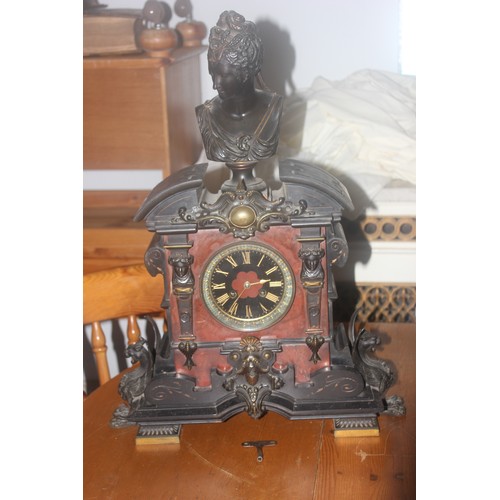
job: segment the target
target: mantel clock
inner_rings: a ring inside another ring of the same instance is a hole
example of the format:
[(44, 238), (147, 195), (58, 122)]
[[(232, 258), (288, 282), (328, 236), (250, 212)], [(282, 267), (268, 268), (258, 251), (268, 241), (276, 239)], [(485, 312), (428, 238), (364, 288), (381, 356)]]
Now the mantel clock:
[[(334, 268), (345, 264), (349, 253), (341, 222), (343, 211), (354, 209), (346, 188), (331, 173), (318, 166), (290, 159), (276, 160), (282, 98), (267, 89), (261, 80), (262, 46), (254, 24), (232, 11), (225, 11), (210, 32), (208, 55), (209, 70), (218, 95), (195, 109), (208, 160), (226, 165), (231, 175), (214, 193), (205, 185), (210, 163), (195, 164), (169, 176), (153, 189), (135, 216), (136, 221), (143, 220), (153, 236), (144, 258), (150, 274), (163, 276), (166, 331), (162, 335), (156, 327), (156, 345), (150, 345), (143, 339), (127, 348), (127, 353), (140, 366), (122, 377), (119, 390), (126, 402), (115, 411), (112, 426), (139, 425), (139, 433), (169, 436), (183, 423), (221, 422), (242, 411), (257, 419), (272, 410), (290, 419), (333, 418), (337, 429), (350, 429), (375, 434), (378, 430), (377, 415), (385, 411), (396, 415), (405, 412), (400, 397), (384, 398), (394, 378), (388, 364), (370, 355), (379, 339), (363, 329), (357, 332), (355, 314), (347, 328), (332, 321), (337, 295)], [(255, 177), (255, 167), (262, 162), (274, 165), (275, 179)]]

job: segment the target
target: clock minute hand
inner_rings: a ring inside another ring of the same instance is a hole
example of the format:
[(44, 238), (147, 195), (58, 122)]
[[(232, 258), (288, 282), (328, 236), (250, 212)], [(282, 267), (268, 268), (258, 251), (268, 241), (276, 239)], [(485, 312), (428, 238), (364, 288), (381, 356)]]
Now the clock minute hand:
[(242, 290), (239, 294), (235, 300), (236, 303), (241, 297), (245, 291), (249, 288), (254, 285), (261, 284), (271, 281), (270, 279), (260, 279), (259, 281), (251, 283), (247, 281), (245, 282)]
[(272, 280), (268, 279), (260, 279), (259, 281), (251, 283), (248, 283), (248, 287), (251, 286), (259, 284), (263, 284)]

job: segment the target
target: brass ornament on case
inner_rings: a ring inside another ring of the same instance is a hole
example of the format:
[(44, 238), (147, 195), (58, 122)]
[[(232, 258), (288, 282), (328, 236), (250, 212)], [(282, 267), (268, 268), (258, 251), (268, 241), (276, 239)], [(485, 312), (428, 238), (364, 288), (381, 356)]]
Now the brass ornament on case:
[(236, 238), (247, 239), (254, 236), (256, 232), (267, 232), (273, 224), (289, 223), (292, 217), (303, 215), (308, 216), (314, 214), (307, 211), (307, 202), (301, 199), (296, 203), (289, 201), (282, 197), (272, 201), (263, 196), (259, 191), (247, 190), (245, 183), (240, 181), (236, 190), (222, 193), (218, 200), (214, 203), (203, 202), (189, 209), (185, 207), (179, 208), (177, 215), (170, 220), (171, 224), (195, 223), (201, 228), (217, 228), (224, 233), (232, 233)]
[(242, 205), (237, 207), (233, 208), (229, 214), (229, 219), (234, 226), (238, 228), (247, 228), (251, 226), (255, 221), (257, 216), (254, 210), (249, 206)]

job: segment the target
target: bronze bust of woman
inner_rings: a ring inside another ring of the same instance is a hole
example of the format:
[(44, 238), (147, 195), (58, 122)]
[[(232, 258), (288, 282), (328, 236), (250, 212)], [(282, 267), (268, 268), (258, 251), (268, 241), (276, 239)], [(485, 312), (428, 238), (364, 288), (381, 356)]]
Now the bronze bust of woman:
[(226, 11), (221, 14), (217, 25), (210, 30), (208, 55), (209, 69), (217, 96), (196, 108), (196, 113), (205, 149), (208, 160), (230, 163), (253, 162), (271, 157), (276, 153), (279, 137), (279, 126), (282, 109), (282, 97), (275, 93), (255, 88), (255, 81), (260, 72), (263, 54), (262, 42), (257, 34), (255, 24), (233, 11)]

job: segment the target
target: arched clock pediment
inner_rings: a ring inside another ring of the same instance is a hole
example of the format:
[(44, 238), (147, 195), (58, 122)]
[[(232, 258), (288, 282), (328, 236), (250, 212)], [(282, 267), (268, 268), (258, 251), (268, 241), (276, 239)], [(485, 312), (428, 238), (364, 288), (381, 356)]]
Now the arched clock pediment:
[[(247, 190), (243, 184), (231, 192), (219, 192), (219, 196), (214, 203), (203, 202), (204, 185), (203, 180), (208, 164), (199, 164), (180, 170), (157, 185), (146, 199), (134, 217), (135, 222), (145, 219), (148, 230), (163, 233), (180, 231), (183, 227), (189, 232), (197, 231), (201, 227), (217, 227), (224, 232), (233, 232), (234, 236), (244, 239), (251, 237), (258, 231), (266, 231), (273, 225), (290, 224), (294, 226), (309, 225), (319, 222), (326, 223), (330, 220), (340, 220), (344, 211), (354, 209), (351, 199), (344, 185), (332, 174), (319, 166), (295, 160), (282, 160), (279, 164), (281, 187), (277, 192), (271, 193), (270, 199), (259, 191)], [(255, 213), (255, 224), (242, 228), (234, 219), (234, 209), (239, 206), (244, 207), (240, 210)]]
[(196, 205), (199, 201), (200, 191), (203, 187), (203, 180), (208, 166), (207, 162), (183, 168), (167, 177), (156, 186), (149, 194), (135, 215), (133, 220), (137, 222), (145, 219), (148, 220), (158, 215), (162, 208), (166, 207), (170, 207), (170, 212), (175, 213), (176, 206), (172, 202), (176, 199), (182, 199), (186, 203), (192, 202), (192, 205)]
[(324, 210), (326, 208), (339, 215), (345, 210), (349, 211), (354, 210), (354, 206), (346, 188), (332, 173), (317, 165), (292, 159), (286, 159), (279, 162), (279, 176), (285, 187), (288, 198), (293, 199), (301, 198), (306, 199), (309, 207), (313, 207)]

